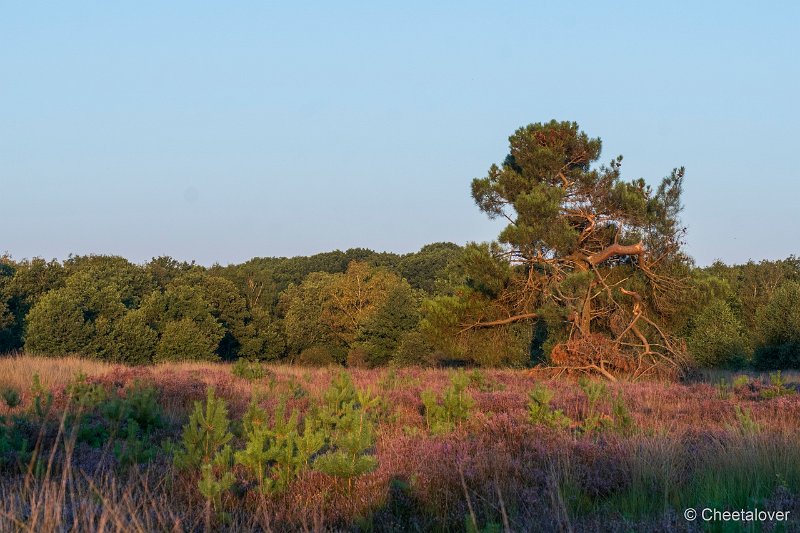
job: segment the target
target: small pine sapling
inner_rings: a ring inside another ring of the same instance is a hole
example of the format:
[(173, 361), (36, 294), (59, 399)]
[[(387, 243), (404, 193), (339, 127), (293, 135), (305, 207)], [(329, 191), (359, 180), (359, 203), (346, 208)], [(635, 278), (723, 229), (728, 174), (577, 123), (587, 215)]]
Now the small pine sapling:
[(0, 389), (0, 394), (9, 412), (21, 404), (21, 400), (20, 394), (18, 390), (9, 386), (5, 386)]
[(224, 400), (216, 396), (214, 387), (208, 387), (205, 404), (196, 400), (194, 409), (187, 424), (183, 426), (182, 447), (175, 452), (174, 459), (175, 466), (179, 469), (199, 469), (202, 474), (197, 486), (206, 500), (205, 512), (206, 530), (210, 530), (211, 524), (212, 507), (220, 517), (221, 495), (231, 487), (235, 479), (231, 470), (233, 457), (233, 453), (229, 443), (233, 436), (229, 430), (230, 423), (227, 412), (227, 407)]
[(424, 407), (426, 423), (430, 431), (435, 434), (442, 434), (451, 431), (456, 427), (460, 428), (469, 417), (474, 404), (474, 399), (466, 390), (469, 385), (470, 379), (462, 370), (451, 376), (451, 386), (445, 389), (440, 399), (434, 392), (428, 390), (421, 392), (421, 398)]
[(741, 389), (747, 386), (750, 382), (749, 376), (745, 375), (741, 375), (736, 377), (735, 377), (732, 383), (734, 389)]
[(155, 429), (163, 427), (164, 423), (162, 406), (158, 403), (158, 393), (156, 388), (151, 385), (144, 386), (141, 382), (135, 381), (133, 387), (127, 392), (125, 400), (129, 407), (128, 417), (137, 423), (139, 428), (145, 433), (149, 433)]
[(214, 387), (207, 387), (207, 397), (205, 403), (194, 401), (194, 409), (187, 424), (183, 426), (182, 441), (182, 448), (175, 453), (174, 459), (176, 467), (180, 469), (198, 468), (206, 464), (211, 464), (218, 453), (233, 438), (229, 430), (229, 422), (226, 403), (223, 399), (217, 398)]
[(725, 400), (729, 398), (731, 393), (730, 390), (730, 385), (727, 379), (723, 378), (716, 384), (717, 393), (718, 399)]
[(607, 396), (607, 390), (605, 384), (597, 381), (590, 380), (584, 377), (579, 380), (579, 385), (587, 398), (587, 410), (581, 428), (584, 433), (602, 430), (608, 421), (607, 417), (600, 413), (598, 409), (598, 404), (601, 398)]
[(535, 425), (543, 425), (557, 429), (561, 429), (571, 426), (572, 420), (564, 414), (562, 410), (554, 410), (550, 404), (554, 395), (545, 385), (538, 384), (529, 394), (528, 410), (530, 422)]
[(793, 394), (795, 393), (794, 389), (787, 387), (781, 375), (781, 371), (777, 371), (769, 374), (770, 383), (770, 387), (761, 391), (760, 396), (765, 399), (771, 399)]
[(377, 459), (368, 453), (375, 443), (374, 412), (380, 401), (368, 391), (357, 391), (349, 375), (343, 372), (335, 379), (323, 397), (323, 404), (318, 413), (319, 422), (326, 437), (325, 452), (314, 460), (313, 465), (314, 469), (329, 475), (347, 480), (348, 492), (351, 491), (355, 478), (375, 470), (378, 465)]
[(205, 513), (206, 531), (211, 531), (211, 520), (212, 510), (216, 512), (217, 517), (223, 520), (228, 516), (221, 511), (222, 503), (222, 495), (231, 488), (235, 480), (235, 476), (231, 470), (233, 455), (230, 445), (226, 445), (216, 453), (212, 461), (201, 466), (201, 477), (198, 483), (198, 488), (200, 492), (206, 499)]
[(32, 408), (34, 416), (39, 419), (40, 423), (46, 419), (52, 406), (53, 400), (53, 394), (41, 384), (39, 373), (35, 373), (32, 378), (31, 395), (33, 399), (32, 404)]
[(627, 406), (621, 391), (619, 391), (612, 399), (612, 418), (614, 429), (623, 434), (629, 434), (633, 432), (635, 428), (635, 422), (631, 413)]
[(760, 425), (753, 420), (751, 410), (745, 408), (741, 408), (739, 405), (735, 405), (735, 414), (737, 422), (737, 426), (731, 428), (745, 435), (758, 433), (761, 429)]
[(257, 406), (256, 402), (252, 401), (243, 421), (246, 444), (245, 449), (235, 453), (235, 462), (245, 467), (256, 480), (262, 493), (272, 493), (284, 491), (291, 481), (300, 475), (307, 465), (310, 457), (322, 447), (324, 440), (314, 429), (307, 420), (302, 435), (299, 431), (298, 413), (295, 409), (287, 419), (285, 413), (285, 399), (282, 399), (275, 413), (275, 419), (272, 425), (268, 425), (266, 412)]
[(151, 462), (155, 457), (157, 451), (155, 447), (150, 445), (139, 436), (140, 431), (140, 427), (135, 419), (130, 418), (127, 422), (126, 433), (126, 438), (122, 444), (117, 443), (114, 450), (115, 455), (121, 467), (126, 469), (135, 464), (141, 464)]

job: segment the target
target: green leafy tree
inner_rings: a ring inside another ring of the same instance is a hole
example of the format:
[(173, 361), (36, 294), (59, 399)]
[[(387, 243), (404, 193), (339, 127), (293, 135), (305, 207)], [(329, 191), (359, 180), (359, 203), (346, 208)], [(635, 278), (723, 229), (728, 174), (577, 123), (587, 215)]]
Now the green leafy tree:
[(167, 323), (156, 347), (154, 362), (200, 360), (213, 360), (218, 359), (215, 350), (222, 336), (218, 334), (211, 336), (200, 328), (197, 323), (188, 318)]
[(384, 365), (390, 361), (395, 354), (405, 334), (416, 328), (420, 320), (419, 305), (410, 286), (402, 280), (389, 293), (384, 303), (366, 320), (360, 331), (356, 344), (365, 350), (368, 367), (374, 367)]
[(705, 367), (730, 366), (740, 365), (745, 361), (747, 354), (746, 340), (743, 334), (742, 325), (727, 302), (717, 299), (709, 303), (694, 320), (694, 325), (687, 341), (689, 351), (698, 365)]
[(459, 255), (462, 248), (455, 244), (447, 242), (424, 245), (418, 252), (405, 255), (399, 260), (399, 268), (401, 276), (415, 289), (420, 289), (431, 295), (436, 291), (437, 282), (445, 278), (448, 267)]
[[(312, 273), (299, 285), (289, 287), (283, 296), (282, 302), (286, 309), (284, 325), (288, 344), (292, 352), (301, 353), (312, 347), (328, 347), (331, 354), (346, 353), (348, 349), (356, 347), (366, 348), (370, 355), (378, 362), (388, 359), (398, 343), (403, 333), (415, 319), (414, 298), (409, 285), (397, 275), (384, 268), (376, 268), (362, 262), (352, 261), (344, 273), (329, 274), (322, 272)], [(398, 308), (389, 310), (387, 303), (391, 297)]]
[(154, 258), (144, 266), (144, 268), (157, 287), (163, 290), (175, 279), (187, 273), (196, 270), (201, 271), (204, 269), (196, 264), (183, 261), (179, 261), (169, 256), (161, 256), (157, 258)]
[(26, 317), (30, 310), (43, 295), (50, 291), (63, 287), (66, 276), (65, 272), (61, 264), (55, 260), (49, 261), (39, 258), (35, 258), (30, 260), (14, 261), (8, 256), (0, 256), (0, 326), (0, 353), (22, 348), (24, 344), (24, 334), (26, 326)]
[(758, 334), (759, 344), (754, 355), (754, 362), (757, 367), (765, 369), (800, 368), (800, 282), (787, 282), (778, 288), (765, 306), (758, 311)]
[(154, 289), (154, 284), (151, 276), (145, 269), (132, 263), (123, 257), (100, 255), (90, 255), (86, 256), (72, 256), (64, 262), (64, 268), (68, 276), (83, 274), (97, 286), (114, 286), (118, 290), (122, 303), (128, 308), (138, 307), (142, 299)]
[(74, 352), (97, 357), (107, 357), (112, 349), (112, 334), (115, 324), (126, 312), (120, 293), (114, 284), (97, 286), (95, 279), (88, 272), (80, 272), (68, 277), (65, 287), (47, 293), (38, 300), (27, 317), (28, 324), (25, 343), (26, 350), (52, 355), (61, 355)]
[(153, 359), (159, 361), (178, 360), (213, 360), (218, 358), (217, 349), (226, 331), (222, 324), (213, 316), (211, 304), (204, 298), (202, 288), (179, 284), (168, 287), (164, 293), (155, 291), (146, 297), (138, 311), (144, 317), (136, 319), (146, 321), (147, 325), (158, 333), (159, 338)]
[(784, 282), (800, 282), (800, 258), (791, 256), (786, 259), (774, 261), (764, 260), (757, 263), (753, 261), (738, 265), (726, 265), (718, 261), (704, 270), (710, 274), (725, 281), (733, 292), (734, 296), (731, 300), (732, 308), (740, 318), (745, 328), (749, 331), (757, 332), (759, 328), (758, 311), (767, 304)]
[(232, 282), (224, 278), (194, 270), (178, 278), (170, 285), (175, 287), (182, 286), (190, 290), (197, 290), (201, 298), (207, 305), (208, 312), (222, 327), (224, 332), (223, 336), (215, 350), (221, 358), (228, 360), (236, 357), (242, 344), (248, 337), (247, 323), (250, 319), (250, 314), (247, 308), (246, 300), (240, 295), (238, 290)]
[(146, 364), (152, 363), (156, 354), (156, 347), (159, 342), (158, 332), (148, 323), (145, 313), (138, 309), (127, 312), (114, 326), (112, 336), (113, 360), (131, 365)]

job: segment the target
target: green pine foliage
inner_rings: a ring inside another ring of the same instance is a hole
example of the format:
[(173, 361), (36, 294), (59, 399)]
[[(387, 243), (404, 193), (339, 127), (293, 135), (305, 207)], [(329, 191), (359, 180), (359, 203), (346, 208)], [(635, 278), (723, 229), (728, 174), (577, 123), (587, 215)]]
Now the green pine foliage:
[(629, 434), (633, 432), (635, 428), (635, 421), (620, 390), (616, 395), (612, 397), (611, 404), (612, 422), (615, 430), (623, 434)]
[(235, 452), (235, 462), (245, 467), (263, 493), (275, 493), (284, 491), (307, 467), (311, 458), (324, 445), (324, 436), (314, 428), (310, 420), (306, 419), (302, 432), (298, 423), (299, 415), (295, 409), (287, 419), (285, 412), (285, 399), (282, 399), (275, 412), (273, 424), (269, 424), (266, 413), (253, 399), (243, 420), (245, 446), (243, 450)]
[(232, 486), (235, 481), (235, 476), (231, 470), (233, 455), (230, 445), (226, 445), (217, 452), (211, 462), (203, 463), (200, 469), (201, 475), (198, 485), (199, 492), (206, 498), (206, 531), (210, 531), (211, 515), (212, 508), (216, 513), (218, 517), (224, 518), (225, 516), (222, 512), (222, 497)]
[(589, 433), (602, 430), (607, 425), (608, 421), (599, 410), (599, 405), (600, 400), (607, 396), (607, 389), (604, 383), (583, 377), (579, 381), (579, 386), (586, 396), (587, 402), (587, 408), (581, 426), (581, 430), (585, 433)]
[(32, 378), (32, 383), (30, 392), (32, 399), (31, 407), (34, 416), (38, 419), (40, 423), (46, 419), (51, 409), (53, 401), (53, 394), (42, 385), (39, 374), (35, 373)]
[(125, 430), (125, 438), (122, 443), (117, 442), (114, 447), (114, 453), (121, 468), (125, 470), (133, 465), (148, 463), (154, 460), (158, 452), (157, 447), (150, 444), (147, 439), (142, 437), (142, 434), (147, 435), (141, 429), (135, 419), (129, 417)]
[(749, 409), (741, 407), (735, 404), (734, 409), (735, 411), (736, 425), (731, 427), (731, 430), (736, 431), (745, 435), (758, 433), (761, 429), (761, 427), (752, 417), (752, 411)]
[(174, 460), (176, 466), (180, 469), (196, 469), (203, 465), (211, 464), (220, 452), (231, 440), (233, 436), (229, 429), (230, 423), (226, 403), (223, 399), (216, 397), (215, 387), (207, 387), (206, 402), (194, 402), (194, 409), (187, 424), (183, 426), (182, 441), (182, 447), (175, 453)]
[(770, 381), (770, 386), (760, 392), (760, 396), (765, 399), (771, 399), (783, 396), (792, 395), (796, 392), (793, 388), (787, 387), (785, 382), (781, 374), (781, 370), (776, 372), (772, 373), (771, 372), (769, 377)]
[(188, 422), (183, 428), (181, 445), (174, 454), (173, 460), (176, 468), (183, 470), (199, 470), (200, 474), (198, 489), (206, 500), (206, 530), (210, 530), (211, 525), (212, 509), (216, 512), (218, 517), (224, 516), (221, 510), (223, 494), (231, 488), (236, 479), (232, 471), (234, 454), (230, 442), (233, 436), (229, 430), (230, 422), (228, 416), (226, 402), (216, 396), (214, 387), (208, 387), (206, 402), (195, 402), (193, 411)]
[(0, 387), (0, 397), (2, 397), (4, 403), (9, 410), (13, 409), (20, 405), (21, 401), (21, 397), (19, 391), (12, 387), (8, 386)]
[(547, 387), (542, 384), (538, 384), (529, 394), (528, 413), (530, 422), (535, 425), (544, 425), (556, 429), (561, 429), (569, 427), (573, 421), (564, 414), (562, 410), (555, 410), (550, 405), (553, 398), (553, 393)]
[(380, 401), (368, 391), (358, 391), (347, 373), (342, 372), (334, 380), (323, 396), (323, 402), (316, 414), (317, 424), (325, 438), (325, 445), (321, 453), (313, 462), (313, 469), (346, 481), (350, 491), (357, 477), (375, 470), (378, 466), (377, 459), (370, 454), (375, 442), (375, 420)]
[(451, 376), (451, 386), (446, 389), (440, 397), (434, 392), (430, 390), (426, 390), (421, 393), (421, 398), (424, 408), (426, 425), (432, 434), (444, 434), (461, 427), (464, 422), (468, 419), (475, 402), (467, 390), (471, 379), (462, 369)]

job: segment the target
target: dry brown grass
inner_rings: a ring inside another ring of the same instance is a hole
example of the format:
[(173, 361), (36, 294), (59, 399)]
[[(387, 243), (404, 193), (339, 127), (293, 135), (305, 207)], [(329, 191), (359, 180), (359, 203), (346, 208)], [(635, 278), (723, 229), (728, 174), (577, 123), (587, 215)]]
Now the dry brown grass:
[(74, 379), (79, 372), (91, 377), (101, 376), (110, 370), (114, 365), (100, 361), (87, 359), (76, 356), (67, 356), (56, 358), (39, 356), (27, 354), (20, 354), (0, 357), (0, 387), (5, 386), (12, 387), (22, 391), (27, 390), (30, 386), (34, 375), (38, 374), (42, 385), (50, 389), (63, 387)]

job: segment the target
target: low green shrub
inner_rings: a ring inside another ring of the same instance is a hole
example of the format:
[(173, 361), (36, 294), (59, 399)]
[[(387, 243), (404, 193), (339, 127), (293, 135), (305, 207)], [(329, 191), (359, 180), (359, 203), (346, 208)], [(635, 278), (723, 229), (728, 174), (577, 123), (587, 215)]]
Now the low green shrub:
[(249, 381), (257, 381), (272, 376), (272, 372), (262, 363), (257, 361), (251, 361), (242, 358), (237, 360), (232, 367), (232, 371), (233, 375)]
[(479, 369), (476, 369), (469, 373), (470, 385), (482, 392), (493, 392), (502, 390), (506, 387), (501, 383), (497, 382), (488, 378), (484, 372)]
[(602, 430), (609, 420), (599, 411), (598, 406), (600, 400), (607, 396), (607, 389), (604, 383), (583, 377), (579, 381), (579, 386), (586, 396), (587, 400), (587, 408), (581, 426), (581, 430), (586, 433)]
[(243, 419), (245, 446), (243, 450), (235, 452), (235, 462), (245, 467), (263, 493), (274, 493), (284, 491), (293, 479), (297, 478), (308, 465), (310, 459), (324, 444), (324, 435), (313, 427), (310, 419), (306, 419), (304, 430), (300, 431), (298, 421), (299, 414), (295, 409), (287, 419), (285, 413), (285, 399), (282, 399), (276, 410), (273, 423), (269, 425), (267, 413), (252, 401)]
[(226, 402), (216, 396), (214, 387), (207, 387), (206, 402), (194, 402), (194, 409), (187, 424), (183, 426), (181, 448), (175, 452), (174, 461), (177, 468), (182, 469), (198, 468), (203, 465), (211, 464), (224, 447), (228, 446), (233, 436), (229, 429), (230, 422), (228, 417)]
[(761, 428), (759, 424), (754, 421), (752, 417), (752, 411), (749, 409), (740, 407), (739, 405), (734, 405), (737, 425), (731, 428), (743, 434), (754, 434), (759, 432)]
[(20, 394), (18, 390), (9, 386), (5, 386), (0, 389), (0, 396), (8, 409), (11, 410), (15, 408), (21, 404), (21, 398)]
[(715, 386), (717, 391), (717, 395), (719, 399), (726, 400), (730, 397), (731, 393), (731, 386), (728, 380), (723, 378), (717, 382)]
[(622, 393), (620, 390), (616, 395), (612, 397), (611, 407), (612, 419), (612, 423), (615, 430), (624, 434), (629, 434), (633, 432), (635, 428), (635, 422), (625, 401)]
[(471, 395), (466, 390), (469, 384), (469, 378), (464, 371), (460, 370), (451, 376), (451, 386), (444, 391), (441, 397), (431, 390), (426, 390), (421, 393), (421, 398), (424, 408), (426, 425), (432, 434), (442, 434), (447, 433), (462, 425), (469, 417), (475, 402)]
[(32, 413), (40, 422), (44, 422), (50, 412), (53, 401), (53, 394), (41, 384), (40, 378), (38, 373), (33, 374), (31, 390), (32, 401), (31, 405)]
[(564, 414), (562, 410), (554, 410), (550, 404), (554, 395), (547, 387), (542, 384), (538, 384), (529, 392), (528, 411), (529, 421), (535, 425), (544, 425), (552, 428), (561, 429), (571, 426), (572, 420)]
[(322, 404), (316, 413), (316, 426), (325, 438), (325, 444), (320, 455), (313, 462), (313, 469), (346, 481), (348, 492), (352, 489), (355, 479), (376, 469), (378, 465), (377, 459), (370, 452), (375, 443), (375, 421), (380, 399), (367, 391), (358, 391), (347, 373), (341, 372), (324, 394)]
[(795, 390), (791, 388), (787, 387), (781, 375), (781, 370), (770, 374), (770, 386), (760, 392), (760, 396), (765, 399), (771, 399), (794, 394)]

